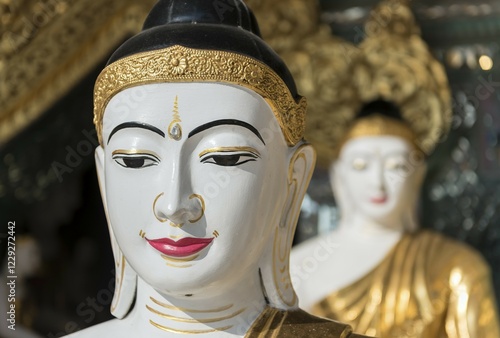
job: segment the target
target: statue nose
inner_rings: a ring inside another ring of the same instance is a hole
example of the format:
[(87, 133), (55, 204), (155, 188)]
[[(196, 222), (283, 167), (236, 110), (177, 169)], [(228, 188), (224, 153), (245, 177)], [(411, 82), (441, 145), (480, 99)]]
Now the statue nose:
[(167, 223), (171, 226), (176, 227), (181, 227), (188, 223), (195, 223), (203, 217), (205, 207), (203, 198), (199, 195), (193, 194), (187, 198), (177, 198), (173, 196), (170, 198), (163, 193), (160, 193), (155, 199), (153, 206), (153, 211), (156, 218), (162, 223)]

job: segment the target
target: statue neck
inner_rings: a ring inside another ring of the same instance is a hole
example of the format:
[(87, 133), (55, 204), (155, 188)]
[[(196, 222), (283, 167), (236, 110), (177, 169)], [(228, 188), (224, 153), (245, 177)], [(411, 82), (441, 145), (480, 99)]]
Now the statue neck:
[(358, 212), (356, 212), (346, 217), (342, 217), (339, 223), (338, 231), (339, 233), (347, 236), (352, 235), (360, 239), (366, 238), (371, 240), (375, 237), (381, 236), (382, 237), (395, 237), (399, 238), (405, 230), (401, 217), (394, 217), (383, 222), (369, 218)]
[(231, 289), (226, 288), (215, 295), (205, 291), (201, 295), (182, 296), (162, 295), (138, 276), (138, 280), (136, 301), (133, 311), (125, 318), (138, 328), (138, 332), (147, 332), (149, 337), (159, 337), (183, 335), (189, 334), (198, 337), (207, 337), (244, 336), (252, 324), (262, 312), (266, 306), (258, 274), (254, 274), (255, 276), (239, 282)]

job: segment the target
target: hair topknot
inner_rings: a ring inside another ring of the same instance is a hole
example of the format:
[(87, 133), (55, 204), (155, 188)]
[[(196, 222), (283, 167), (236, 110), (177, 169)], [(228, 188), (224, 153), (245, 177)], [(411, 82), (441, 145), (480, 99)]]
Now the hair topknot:
[(253, 14), (243, 2), (239, 0), (210, 1), (204, 0), (160, 0), (154, 7), (149, 14), (143, 26), (143, 30), (169, 24), (208, 24), (225, 25), (242, 28), (259, 36), (260, 36), (259, 29)]

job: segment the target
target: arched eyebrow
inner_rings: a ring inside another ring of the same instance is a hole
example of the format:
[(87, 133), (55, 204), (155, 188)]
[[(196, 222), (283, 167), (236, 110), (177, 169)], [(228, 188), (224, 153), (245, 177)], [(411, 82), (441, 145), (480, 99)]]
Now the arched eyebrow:
[(111, 138), (114, 134), (123, 129), (132, 128), (140, 128), (148, 130), (153, 132), (159, 135), (164, 138), (165, 138), (165, 133), (156, 127), (153, 126), (145, 123), (135, 122), (127, 122), (119, 125), (113, 129), (108, 139), (108, 145), (109, 143)]
[(217, 126), (224, 125), (234, 125), (246, 128), (256, 135), (261, 141), (265, 146), (265, 143), (261, 135), (256, 128), (249, 124), (243, 121), (231, 119), (221, 119), (223, 120), (218, 120), (207, 123), (200, 126), (196, 128), (189, 133), (188, 138), (190, 138), (195, 135), (206, 130)]

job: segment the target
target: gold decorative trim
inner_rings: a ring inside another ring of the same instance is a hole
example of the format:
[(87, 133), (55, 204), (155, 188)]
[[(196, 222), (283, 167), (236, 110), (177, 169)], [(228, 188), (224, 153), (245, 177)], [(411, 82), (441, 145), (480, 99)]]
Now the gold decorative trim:
[[(45, 112), (71, 89), (96, 66), (105, 59), (120, 42), (138, 32), (147, 14), (156, 1), (147, 0), (140, 3), (130, 0), (91, 1), (85, 0), (57, 0), (57, 8), (40, 6), (39, 1), (23, 1), (21, 7), (15, 6), (23, 11), (9, 18), (8, 30), (2, 35), (0, 53), (0, 145), (5, 143)], [(39, 25), (29, 20), (41, 8), (46, 8), (41, 13), (37, 14), (36, 18), (49, 19), (47, 24)]]
[(159, 159), (160, 157), (154, 152), (146, 150), (134, 149), (127, 150), (125, 149), (119, 149), (112, 152), (112, 156), (117, 155), (118, 153), (118, 155), (122, 154), (127, 155), (142, 154), (154, 156), (155, 158)]
[(188, 268), (194, 266), (190, 264), (186, 265), (178, 265), (172, 264), (167, 262), (166, 265), (170, 267), (179, 268)]
[(233, 325), (222, 327), (206, 330), (181, 330), (175, 329), (161, 325), (151, 320), (150, 319), (150, 324), (151, 324), (157, 328), (167, 332), (179, 334), (202, 334), (211, 333), (219, 331), (224, 331), (229, 329), (233, 327)]
[(178, 141), (182, 139), (182, 129), (180, 116), (178, 106), (178, 96), (176, 95), (174, 102), (173, 115), (173, 119), (169, 125), (168, 128), (168, 134), (169, 138)]
[[(156, 208), (156, 204), (159, 198), (163, 196), (165, 194), (162, 192), (156, 197), (153, 203), (153, 208), (152, 206), (153, 213), (155, 217), (158, 221), (162, 223), (165, 223), (170, 220), (168, 218), (162, 218), (157, 215)], [(185, 224), (183, 223), (177, 224), (171, 221), (169, 223), (169, 225), (175, 228), (183, 228), (181, 227)]]
[(381, 114), (375, 113), (361, 119), (357, 119), (351, 124), (349, 128), (339, 140), (337, 147), (334, 149), (334, 156), (337, 157), (340, 155), (340, 150), (347, 141), (360, 137), (371, 136), (394, 136), (405, 140), (412, 145), (415, 150), (420, 151), (419, 144), (417, 143), (415, 134), (408, 124), (403, 121), (399, 121)]
[[(279, 257), (282, 241), (278, 239), (279, 235), (279, 228), (276, 228), (272, 254), (273, 260), (273, 279), (276, 289), (281, 300), (287, 305), (291, 307), (296, 305), (298, 299), (296, 294), (292, 287), (291, 282), (289, 265), (289, 261), (278, 261), (277, 255)], [(291, 298), (286, 296), (283, 291), (290, 289), (291, 294)], [(290, 252), (291, 244), (290, 245), (290, 249), (285, 249), (285, 255)], [(288, 242), (288, 238), (287, 240), (284, 242)]]
[(180, 262), (187, 262), (192, 261), (199, 257), (198, 253), (197, 255), (192, 256), (185, 258), (177, 258), (171, 257), (164, 255), (162, 255), (162, 258), (168, 261), (173, 262), (179, 263)]
[[(297, 212), (293, 219), (289, 219), (287, 224), (280, 224), (275, 231), (272, 253), (273, 267), (272, 265), (273, 275), (273, 281), (279, 297), (286, 305), (292, 307), (297, 304), (298, 299), (291, 282), (290, 271), (290, 252), (296, 227), (298, 222), (299, 212)], [(307, 159), (301, 149), (310, 145), (302, 145), (295, 152), (290, 162), (287, 179), (288, 183), (287, 190), (287, 196), (294, 195), (290, 205), (300, 207), (300, 205), (297, 200), (299, 194), (297, 189), (299, 189), (297, 179), (294, 178), (294, 167), (297, 161), (301, 160), (307, 163)], [(312, 177), (313, 171), (311, 170), (307, 177), (305, 172), (302, 183), (308, 185)], [(286, 237), (283, 233), (284, 229), (286, 232)]]
[(192, 220), (189, 220), (190, 223), (195, 223), (199, 221), (204, 215), (205, 211), (205, 202), (202, 196), (198, 194), (193, 194), (189, 196), (189, 198), (190, 200), (196, 198), (200, 201), (201, 211), (200, 215), (196, 218)]
[(238, 147), (216, 147), (207, 149), (201, 152), (200, 152), (199, 156), (200, 158), (210, 153), (219, 152), (233, 152), (244, 151), (249, 152), (257, 156), (260, 156), (260, 153), (255, 149), (251, 147), (240, 146)]
[(175, 228), (182, 228), (184, 224), (185, 223), (180, 223), (178, 224), (173, 222), (169, 222), (169, 225)]
[(122, 252), (121, 255), (122, 255), (121, 264), (121, 271), (119, 280), (116, 280), (116, 285), (120, 285), (118, 287), (118, 293), (115, 301), (113, 305), (112, 303), (111, 310), (112, 312), (115, 311), (116, 307), (119, 302), (121, 296), (121, 292), (123, 284), (124, 275), (126, 260), (125, 261), (125, 257)]
[(146, 306), (147, 310), (151, 311), (150, 312), (163, 318), (179, 322), (190, 323), (212, 323), (221, 321), (233, 318), (238, 315), (242, 313), (247, 309), (245, 308), (244, 308), (232, 313), (221, 317), (213, 318), (196, 319), (192, 318), (183, 318), (170, 315), (166, 314), (154, 309), (147, 305)]
[(150, 296), (150, 300), (154, 302), (156, 304), (162, 307), (167, 309), (185, 312), (196, 313), (212, 313), (221, 312), (229, 309), (233, 307), (235, 305), (231, 304), (218, 308), (206, 310), (192, 309), (182, 307), (178, 307), (161, 302)]
[(162, 223), (164, 223), (168, 221), (168, 219), (166, 218), (162, 218), (158, 217), (157, 213), (156, 212), (156, 204), (158, 200), (158, 199), (164, 195), (164, 192), (162, 192), (156, 197), (154, 201), (152, 211), (153, 209), (153, 213), (156, 219)]
[(305, 127), (306, 99), (300, 96), (298, 104), (284, 82), (275, 72), (262, 62), (243, 55), (230, 52), (194, 49), (184, 47), (176, 45), (168, 48), (136, 54), (119, 60), (106, 67), (97, 78), (94, 94), (94, 121), (100, 142), (102, 145), (102, 121), (105, 108), (112, 97), (125, 89), (144, 84), (176, 82), (219, 82), (237, 85), (251, 89), (263, 97), (270, 105), (279, 123), (288, 145), (293, 146), (302, 139)]

